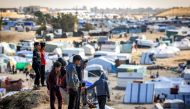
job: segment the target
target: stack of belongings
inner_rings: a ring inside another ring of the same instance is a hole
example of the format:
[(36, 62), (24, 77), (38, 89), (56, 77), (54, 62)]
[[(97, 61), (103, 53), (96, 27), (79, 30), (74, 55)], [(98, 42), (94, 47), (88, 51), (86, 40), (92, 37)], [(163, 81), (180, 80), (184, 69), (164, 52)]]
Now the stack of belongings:
[(7, 77), (7, 78), (2, 81), (1, 82), (1, 87), (6, 89), (8, 91), (20, 91), (23, 87), (23, 83), (24, 81), (22, 79), (14, 80), (10, 78)]
[(150, 82), (150, 81), (146, 83), (153, 83), (155, 88), (155, 98), (156, 98), (162, 102), (162, 101), (169, 100), (174, 100), (176, 99), (181, 100), (183, 101), (185, 105), (190, 105), (190, 85), (186, 84), (185, 80), (182, 78), (171, 78), (162, 77), (155, 79), (156, 80)]
[(165, 100), (164, 104), (163, 105), (164, 109), (184, 109), (184, 101), (183, 100), (175, 99), (173, 100)]

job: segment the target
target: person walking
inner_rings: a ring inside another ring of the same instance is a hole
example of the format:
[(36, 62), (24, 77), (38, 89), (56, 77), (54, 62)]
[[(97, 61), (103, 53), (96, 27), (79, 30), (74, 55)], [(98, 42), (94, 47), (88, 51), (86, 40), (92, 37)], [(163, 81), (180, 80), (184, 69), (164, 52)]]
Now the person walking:
[(40, 53), (41, 57), (41, 85), (44, 86), (45, 86), (44, 81), (45, 83), (45, 67), (46, 63), (45, 56), (45, 43), (43, 42), (40, 43), (41, 47)]
[(47, 87), (50, 94), (50, 105), (51, 109), (55, 109), (55, 105), (54, 107), (55, 101), (55, 97), (57, 97), (58, 101), (58, 109), (62, 109), (62, 97), (59, 87), (60, 87), (59, 84), (59, 79), (61, 67), (62, 66), (61, 63), (57, 62), (55, 62), (53, 66), (53, 68), (50, 73), (47, 80)]
[(77, 69), (76, 71), (76, 66), (78, 66), (82, 63), (81, 62), (82, 59), (80, 55), (75, 55), (73, 58), (73, 63), (69, 63), (69, 64), (66, 68), (66, 74), (67, 86), (69, 93), (69, 102), (68, 109), (78, 109), (78, 105), (76, 104), (78, 104), (79, 92), (78, 93), (79, 89), (79, 86), (80, 82), (78, 76)]
[(39, 83), (40, 79), (39, 81), (40, 77), (40, 65), (41, 65), (40, 52), (39, 54), (41, 47), (39, 42), (35, 42), (34, 45), (33, 55), (32, 62), (32, 67), (36, 75), (35, 78), (34, 85), (34, 89), (37, 90), (39, 89)]
[(110, 96), (107, 80), (107, 78), (104, 73), (102, 73), (99, 79), (100, 80), (97, 80), (94, 84), (87, 88), (87, 90), (89, 90), (95, 87), (96, 87), (97, 97), (98, 99), (99, 109), (105, 109), (106, 99), (107, 101), (106, 97), (107, 99), (108, 97), (108, 101), (112, 101), (110, 100)]

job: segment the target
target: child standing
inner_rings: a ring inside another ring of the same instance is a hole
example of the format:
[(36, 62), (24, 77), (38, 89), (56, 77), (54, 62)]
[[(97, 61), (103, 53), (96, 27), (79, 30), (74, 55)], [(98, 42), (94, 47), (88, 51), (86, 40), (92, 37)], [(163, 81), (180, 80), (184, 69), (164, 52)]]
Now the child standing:
[(107, 97), (109, 102), (110, 100), (110, 96), (107, 80), (107, 78), (103, 72), (102, 75), (101, 75), (99, 80), (98, 80), (91, 86), (87, 88), (87, 90), (91, 89), (95, 87), (96, 87), (97, 97), (98, 99), (99, 109), (105, 109), (106, 99)]
[(61, 63), (57, 62), (55, 62), (53, 66), (53, 68), (48, 77), (47, 83), (47, 87), (50, 93), (50, 105), (51, 109), (55, 109), (54, 102), (55, 104), (55, 96), (57, 97), (58, 101), (58, 109), (61, 109), (62, 107), (62, 98), (61, 93), (59, 89), (59, 83), (58, 85), (60, 73), (61, 67)]

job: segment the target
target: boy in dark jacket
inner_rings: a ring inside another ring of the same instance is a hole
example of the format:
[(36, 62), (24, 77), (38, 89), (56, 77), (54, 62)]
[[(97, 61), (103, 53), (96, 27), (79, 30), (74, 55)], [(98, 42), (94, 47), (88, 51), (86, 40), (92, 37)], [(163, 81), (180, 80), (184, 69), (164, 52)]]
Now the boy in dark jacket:
[(33, 56), (32, 63), (32, 67), (35, 72), (36, 76), (35, 77), (34, 85), (34, 89), (39, 89), (39, 84), (40, 80), (39, 82), (40, 78), (40, 67), (41, 63), (40, 52), (41, 47), (39, 42), (35, 42), (34, 45)]
[(55, 96), (57, 97), (58, 101), (58, 109), (61, 109), (62, 107), (62, 98), (61, 93), (59, 89), (59, 79), (61, 67), (61, 63), (57, 62), (55, 62), (53, 66), (53, 68), (48, 77), (47, 82), (47, 87), (50, 93), (50, 105), (51, 109), (55, 109), (54, 102), (55, 104)]
[(106, 99), (107, 96), (109, 102), (110, 100), (110, 96), (107, 80), (107, 76), (106, 78), (105, 74), (102, 74), (100, 77), (100, 79), (96, 81), (93, 85), (87, 88), (87, 90), (91, 89), (95, 87), (96, 87), (97, 97), (98, 99), (99, 109), (105, 109)]
[(82, 58), (78, 55), (75, 55), (73, 58), (73, 63), (68, 64), (66, 68), (66, 72), (67, 70), (66, 74), (67, 86), (69, 93), (69, 102), (68, 109), (78, 109), (79, 107), (78, 108), (79, 104), (78, 106), (79, 92), (79, 86), (80, 82), (78, 76), (77, 69), (76, 71), (76, 66), (79, 66), (81, 63)]

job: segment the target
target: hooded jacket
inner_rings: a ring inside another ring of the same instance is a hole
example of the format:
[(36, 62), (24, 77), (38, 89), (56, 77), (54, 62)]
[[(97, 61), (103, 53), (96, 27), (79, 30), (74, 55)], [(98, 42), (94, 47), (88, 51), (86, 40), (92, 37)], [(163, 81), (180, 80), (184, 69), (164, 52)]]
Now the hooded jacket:
[(106, 97), (110, 98), (110, 95), (107, 81), (107, 78), (103, 73), (100, 77), (100, 79), (96, 81), (93, 85), (87, 88), (87, 90), (89, 90), (95, 87), (96, 87), (97, 96), (108, 96)]
[(67, 65), (66, 70), (66, 78), (67, 86), (69, 89), (78, 90), (79, 84), (80, 83), (78, 77), (78, 75), (76, 69), (76, 65), (72, 63), (71, 63)]

